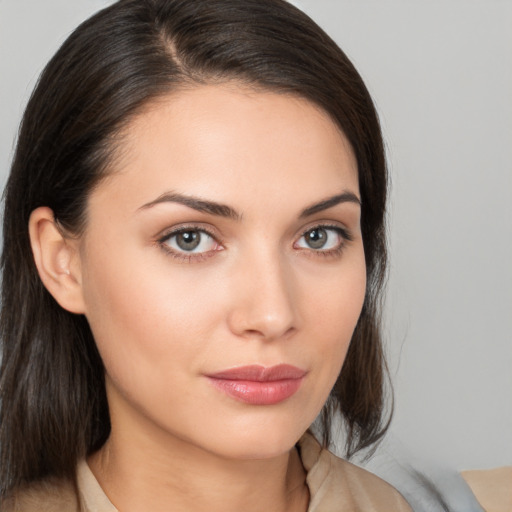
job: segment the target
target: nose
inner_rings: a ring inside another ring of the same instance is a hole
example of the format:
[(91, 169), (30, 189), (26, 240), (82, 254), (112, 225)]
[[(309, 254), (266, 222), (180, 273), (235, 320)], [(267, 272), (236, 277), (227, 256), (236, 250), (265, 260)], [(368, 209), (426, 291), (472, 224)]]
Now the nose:
[(231, 331), (240, 337), (273, 340), (291, 335), (298, 327), (299, 320), (297, 309), (298, 297), (295, 288), (292, 270), (276, 255), (269, 255), (265, 257), (254, 257), (237, 268), (233, 285), (232, 306), (228, 316), (228, 323)]

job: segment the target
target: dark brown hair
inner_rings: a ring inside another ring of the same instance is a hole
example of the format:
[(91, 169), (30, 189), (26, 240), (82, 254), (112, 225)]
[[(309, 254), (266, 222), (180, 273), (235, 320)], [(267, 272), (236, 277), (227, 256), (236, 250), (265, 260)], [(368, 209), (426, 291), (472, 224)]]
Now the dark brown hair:
[(64, 311), (43, 286), (33, 262), (27, 227), (31, 211), (40, 206), (49, 206), (62, 227), (78, 236), (87, 225), (87, 196), (108, 172), (119, 134), (129, 121), (151, 101), (183, 86), (234, 80), (255, 88), (303, 97), (324, 109), (347, 136), (357, 159), (362, 206), (362, 228), (367, 271), (367, 289), (363, 308), (341, 374), (322, 413), (324, 443), (328, 444), (330, 420), (335, 410), (340, 410), (346, 427), (346, 450), (349, 455), (376, 442), (386, 430), (384, 384), (386, 373), (379, 330), (379, 298), (385, 273), (386, 253), (384, 221), (387, 187), (387, 177), (381, 133), (375, 109), (361, 77), (338, 46), (306, 15), (283, 0), (121, 0), (94, 15), (74, 31), (46, 67), (25, 111), (5, 195), (1, 329), (3, 353), (0, 380), (0, 495), (25, 483), (51, 475), (74, 479), (76, 460), (100, 448), (110, 434), (110, 423), (104, 383), (104, 368), (85, 317)]

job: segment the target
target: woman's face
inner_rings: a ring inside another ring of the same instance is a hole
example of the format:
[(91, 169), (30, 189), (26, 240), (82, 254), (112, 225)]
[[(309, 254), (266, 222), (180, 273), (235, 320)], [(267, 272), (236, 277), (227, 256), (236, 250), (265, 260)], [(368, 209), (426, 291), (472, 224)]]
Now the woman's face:
[(170, 96), (151, 105), (128, 126), (111, 176), (92, 192), (88, 205), (88, 225), (78, 247), (84, 310), (104, 362), (113, 429), (138, 436), (182, 443), (228, 457), (261, 459), (288, 451), (318, 415), (339, 373), (362, 306), (365, 290), (365, 262), (360, 227), (359, 189), (356, 162), (348, 142), (327, 115), (307, 101), (283, 94), (256, 92), (233, 84), (222, 86), (200, 86)]

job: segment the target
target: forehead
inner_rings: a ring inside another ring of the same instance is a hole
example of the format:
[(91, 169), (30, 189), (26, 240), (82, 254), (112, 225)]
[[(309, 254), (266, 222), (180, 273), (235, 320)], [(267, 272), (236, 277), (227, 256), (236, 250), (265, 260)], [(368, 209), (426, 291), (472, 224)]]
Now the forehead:
[(294, 197), (305, 202), (348, 188), (358, 194), (357, 166), (353, 152), (346, 138), (326, 112), (305, 99), (287, 94), (259, 91), (232, 84), (218, 86), (200, 86), (172, 93), (151, 103), (127, 125), (121, 138), (117, 161), (113, 169), (111, 180), (119, 191), (131, 189), (137, 191), (137, 201), (147, 202), (166, 191), (187, 193), (235, 205), (255, 196), (282, 201), (284, 197)]

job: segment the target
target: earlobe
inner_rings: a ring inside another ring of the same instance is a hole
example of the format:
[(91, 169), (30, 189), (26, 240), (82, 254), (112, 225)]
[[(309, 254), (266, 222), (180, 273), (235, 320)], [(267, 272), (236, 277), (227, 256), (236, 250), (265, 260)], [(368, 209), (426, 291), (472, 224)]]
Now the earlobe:
[(79, 255), (76, 241), (66, 237), (54, 219), (53, 211), (47, 207), (40, 207), (32, 212), (29, 222), (29, 231), (30, 241), (35, 262), (39, 275), (44, 285), (57, 302), (65, 309), (73, 313), (81, 314), (85, 312), (82, 290)]

